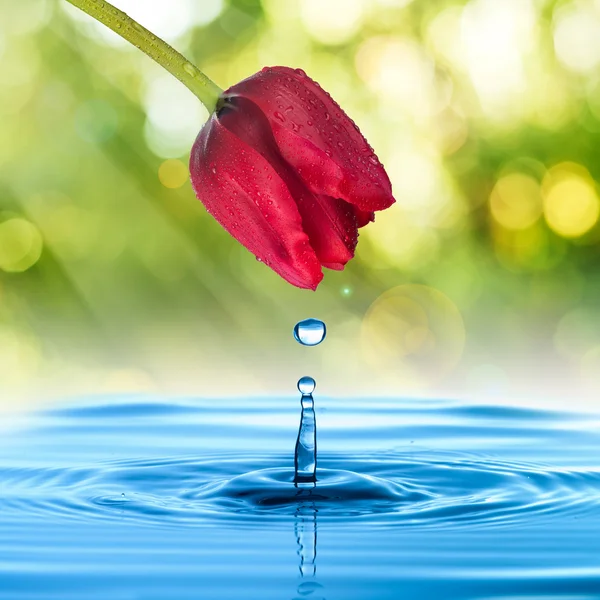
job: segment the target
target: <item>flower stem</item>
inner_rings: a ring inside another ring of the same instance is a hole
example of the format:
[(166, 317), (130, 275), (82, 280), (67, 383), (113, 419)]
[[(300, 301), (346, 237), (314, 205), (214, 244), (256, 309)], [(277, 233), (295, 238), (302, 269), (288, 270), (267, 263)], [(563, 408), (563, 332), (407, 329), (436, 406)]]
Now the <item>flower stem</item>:
[(193, 64), (168, 44), (153, 34), (123, 12), (104, 0), (66, 0), (109, 28), (141, 50), (179, 80), (198, 97), (211, 114), (214, 111), (219, 97), (222, 92), (220, 88)]

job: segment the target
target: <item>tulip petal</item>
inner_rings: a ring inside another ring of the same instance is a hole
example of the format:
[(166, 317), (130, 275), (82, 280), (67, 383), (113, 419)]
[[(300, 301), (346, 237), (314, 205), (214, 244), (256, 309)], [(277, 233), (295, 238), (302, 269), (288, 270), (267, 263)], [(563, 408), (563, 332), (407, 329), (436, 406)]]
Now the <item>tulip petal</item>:
[(302, 219), (303, 230), (307, 235), (319, 261), (323, 264), (345, 265), (353, 256), (358, 237), (356, 208), (340, 199), (314, 193), (309, 189), (293, 167), (283, 158), (271, 131), (271, 127), (265, 115), (256, 104), (245, 98), (239, 97), (231, 100), (230, 104), (224, 109), (219, 117), (220, 123), (263, 157), (275, 171), (286, 185), (297, 206)]
[(282, 155), (296, 170), (305, 183), (314, 193), (342, 199), (367, 212), (388, 208), (395, 201), (392, 195), (390, 182), (384, 169), (372, 149), (355, 124), (320, 86), (301, 71), (283, 67), (271, 67), (263, 70), (227, 90), (226, 95), (246, 97), (256, 103), (267, 117)]
[(353, 258), (358, 239), (357, 220), (352, 206), (342, 200), (320, 195), (315, 195), (308, 191), (303, 196), (296, 195), (297, 206), (303, 218), (303, 228), (309, 237), (311, 245), (323, 266), (327, 266), (331, 263), (341, 265), (333, 268), (341, 270), (346, 263)]
[(357, 221), (357, 225), (359, 228), (364, 226), (370, 223), (375, 221), (375, 211), (363, 211), (354, 206), (354, 209)]
[(294, 199), (285, 184), (265, 159), (220, 123), (217, 115), (213, 114), (198, 136), (193, 146), (190, 159), (190, 171), (193, 188), (209, 212), (238, 241), (286, 280), (297, 287), (315, 289), (323, 277), (320, 263), (302, 226), (302, 220)]

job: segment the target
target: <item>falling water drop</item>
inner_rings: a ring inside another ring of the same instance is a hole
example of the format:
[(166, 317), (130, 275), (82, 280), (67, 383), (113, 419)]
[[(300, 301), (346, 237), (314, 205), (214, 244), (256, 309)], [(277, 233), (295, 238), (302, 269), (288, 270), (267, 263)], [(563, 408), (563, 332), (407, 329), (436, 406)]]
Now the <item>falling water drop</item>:
[(307, 346), (315, 346), (321, 343), (326, 338), (326, 327), (324, 323), (317, 319), (310, 318), (298, 322), (294, 328), (294, 338), (301, 344)]

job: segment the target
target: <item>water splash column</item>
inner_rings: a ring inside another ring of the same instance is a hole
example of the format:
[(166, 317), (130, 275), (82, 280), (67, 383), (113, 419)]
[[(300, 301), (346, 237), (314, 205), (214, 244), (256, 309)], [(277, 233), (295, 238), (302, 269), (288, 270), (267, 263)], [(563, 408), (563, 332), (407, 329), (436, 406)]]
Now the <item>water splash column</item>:
[[(314, 407), (314, 400), (312, 394), (316, 386), (315, 380), (311, 377), (305, 376), (298, 381), (298, 389), (301, 394), (301, 420), (295, 450), (295, 475), (294, 482), (297, 487), (314, 487), (316, 483), (317, 449), (316, 438), (316, 421)], [(326, 335), (326, 327), (322, 321), (315, 319), (307, 319), (297, 323), (294, 329), (294, 337), (301, 344), (305, 346), (315, 346), (321, 343)]]
[(298, 388), (301, 393), (301, 405), (302, 409), (300, 425), (295, 450), (295, 476), (294, 481), (296, 485), (301, 484), (316, 484), (316, 478), (317, 452), (316, 437), (316, 421), (314, 407), (314, 400), (312, 394), (316, 386), (315, 380), (310, 377), (302, 377), (298, 383)]

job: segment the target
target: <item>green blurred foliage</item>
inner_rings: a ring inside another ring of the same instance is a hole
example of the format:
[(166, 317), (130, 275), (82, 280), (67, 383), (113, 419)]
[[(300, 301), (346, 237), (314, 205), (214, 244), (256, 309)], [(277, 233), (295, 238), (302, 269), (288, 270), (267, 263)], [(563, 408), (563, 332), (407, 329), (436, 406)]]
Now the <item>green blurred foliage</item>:
[[(431, 1), (425, 0), (121, 0), (114, 3), (174, 45), (224, 88), (268, 65), (299, 66), (322, 84), (357, 122), (389, 171), (398, 203), (362, 231), (356, 258), (343, 273), (328, 272), (317, 293), (293, 289), (230, 238), (206, 213), (187, 180), (188, 151), (207, 114), (186, 89), (141, 54), (61, 0), (0, 1), (0, 406), (16, 407), (19, 400), (116, 391), (150, 391), (212, 395), (292, 391), (297, 376), (312, 373), (324, 393), (449, 394), (512, 399), (554, 396), (571, 401), (597, 392), (600, 372), (599, 258), (600, 98), (600, 0), (507, 0)], [(330, 336), (318, 349), (299, 348), (290, 335), (294, 322), (309, 315), (327, 320)]]

